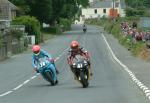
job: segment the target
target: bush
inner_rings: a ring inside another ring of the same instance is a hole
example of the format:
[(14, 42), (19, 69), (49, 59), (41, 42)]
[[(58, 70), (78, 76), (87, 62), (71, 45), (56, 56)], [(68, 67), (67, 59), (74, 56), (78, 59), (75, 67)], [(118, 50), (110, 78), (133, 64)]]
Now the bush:
[(71, 28), (71, 20), (66, 19), (62, 18), (60, 18), (60, 23), (59, 24), (63, 32), (64, 31), (72, 29)]
[(49, 33), (56, 33), (56, 28), (54, 27), (44, 27), (46, 28), (42, 28), (42, 32)]
[(112, 34), (114, 34), (114, 36), (119, 38), (122, 37), (122, 34), (120, 34), (121, 30), (120, 29), (120, 25), (116, 24), (115, 27), (114, 25), (111, 31)]
[(50, 27), (42, 28), (42, 32), (55, 34), (58, 33), (56, 34), (62, 33), (60, 31), (60, 27), (56, 26), (52, 26), (54, 27)]
[(145, 13), (143, 9), (139, 9), (131, 8), (127, 8), (126, 11), (126, 15), (130, 17), (131, 16), (141, 16)]
[(21, 30), (17, 30), (13, 29), (9, 31), (10, 36), (11, 35), (15, 38), (19, 40), (23, 35), (23, 32)]
[(41, 42), (41, 38), (40, 27), (40, 23), (35, 17), (27, 16), (23, 16), (19, 17), (13, 20), (12, 23), (14, 25), (25, 25), (26, 31), (29, 35), (35, 35), (36, 39), (36, 43), (37, 43)]
[[(89, 24), (93, 24), (98, 25), (98, 20), (96, 19), (89, 19), (84, 21), (86, 22), (84, 23)], [(99, 23), (101, 23), (100, 21)]]
[(145, 46), (143, 42), (142, 41), (138, 41), (140, 42), (137, 42), (134, 46), (132, 50), (133, 55), (137, 56), (143, 49)]
[(42, 28), (42, 32), (49, 33), (57, 34), (61, 34), (63, 32), (61, 31), (66, 31), (71, 29), (71, 20), (66, 19), (62, 18), (60, 18), (58, 26), (57, 24), (54, 26), (50, 27)]

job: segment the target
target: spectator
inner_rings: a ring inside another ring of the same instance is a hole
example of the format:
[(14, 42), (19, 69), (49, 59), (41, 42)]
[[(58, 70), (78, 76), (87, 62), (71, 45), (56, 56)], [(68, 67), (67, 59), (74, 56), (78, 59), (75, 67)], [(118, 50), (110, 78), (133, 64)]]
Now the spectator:
[(136, 41), (141, 41), (142, 39), (142, 37), (141, 32), (136, 32), (135, 37)]

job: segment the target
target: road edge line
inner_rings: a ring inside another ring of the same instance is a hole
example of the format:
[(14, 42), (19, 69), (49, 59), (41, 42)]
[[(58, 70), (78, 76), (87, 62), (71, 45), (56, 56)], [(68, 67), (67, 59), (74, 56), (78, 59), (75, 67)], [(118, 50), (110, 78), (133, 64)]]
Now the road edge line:
[(107, 41), (107, 40), (103, 33), (101, 33), (104, 40), (113, 58), (118, 64), (120, 64), (129, 75), (134, 83), (138, 86), (141, 91), (142, 89), (142, 91), (149, 100), (150, 100), (150, 89), (145, 85), (138, 79), (137, 78), (129, 68), (118, 59), (112, 50), (108, 42)]

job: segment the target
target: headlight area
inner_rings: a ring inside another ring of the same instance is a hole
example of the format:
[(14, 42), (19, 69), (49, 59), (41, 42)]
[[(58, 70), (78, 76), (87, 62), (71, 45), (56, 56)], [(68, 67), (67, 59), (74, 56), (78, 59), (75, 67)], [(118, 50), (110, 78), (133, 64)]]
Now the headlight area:
[(77, 64), (77, 68), (83, 68), (83, 65), (81, 64)]

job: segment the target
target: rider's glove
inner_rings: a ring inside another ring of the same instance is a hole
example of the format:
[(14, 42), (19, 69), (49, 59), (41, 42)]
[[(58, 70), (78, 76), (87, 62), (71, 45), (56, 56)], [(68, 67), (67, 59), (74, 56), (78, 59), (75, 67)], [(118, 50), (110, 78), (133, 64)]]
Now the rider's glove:
[(34, 67), (34, 70), (38, 73), (39, 73), (39, 69), (38, 71), (37, 67)]
[(54, 63), (55, 60), (53, 58), (49, 58), (49, 61), (52, 63)]

